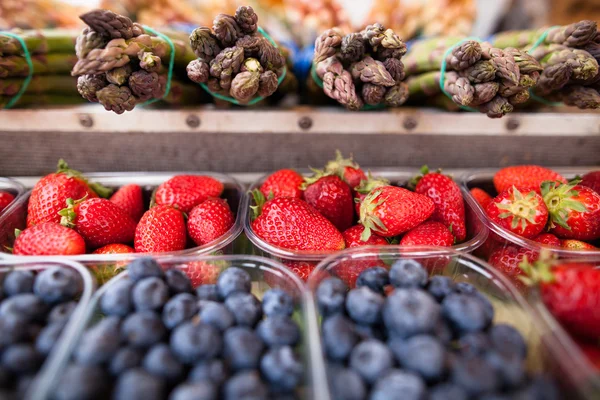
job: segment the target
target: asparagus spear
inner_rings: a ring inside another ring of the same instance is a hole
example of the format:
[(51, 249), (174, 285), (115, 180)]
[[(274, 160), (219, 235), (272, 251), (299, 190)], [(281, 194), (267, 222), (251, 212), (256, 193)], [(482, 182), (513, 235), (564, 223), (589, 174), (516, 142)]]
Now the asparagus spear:
[(582, 47), (596, 38), (597, 26), (596, 21), (584, 20), (569, 25), (546, 29), (523, 31), (510, 31), (501, 33), (496, 35), (493, 41), (494, 46), (501, 48), (512, 47), (522, 48), (530, 45), (534, 43), (548, 30), (547, 37), (543, 40), (543, 44), (559, 44), (571, 47)]
[[(51, 94), (34, 94), (21, 96), (15, 106), (16, 107), (26, 107), (33, 106), (37, 108), (41, 106), (49, 106), (74, 105), (83, 103), (86, 101), (80, 96), (67, 96)], [(0, 96), (0, 109), (4, 108), (12, 99), (12, 96)]]
[[(78, 34), (77, 31), (56, 29), (50, 30), (37, 30), (15, 31), (14, 33), (19, 35), (24, 41), (30, 53), (34, 55), (40, 54), (59, 53), (65, 53), (72, 54), (74, 45)], [(0, 56), (15, 55), (21, 56), (24, 54), (22, 46), (18, 40), (10, 36), (0, 35)]]
[[(33, 71), (35, 75), (64, 74), (68, 74), (77, 62), (76, 56), (69, 54), (50, 54), (46, 55), (38, 55), (32, 56)], [(4, 57), (0, 57), (0, 78), (25, 77), (29, 75), (29, 68), (25, 58), (20, 56), (8, 56)]]
[[(479, 42), (469, 40), (454, 47), (450, 53), (446, 58), (447, 66), (447, 70), (454, 70), (458, 71), (466, 69), (473, 65), (482, 58), (482, 49)], [(435, 70), (439, 70), (444, 58), (445, 49), (441, 49), (432, 52), (428, 52), (415, 50), (408, 53), (404, 60), (407, 75), (412, 75), (423, 72)]]
[[(67, 75), (49, 75), (47, 76), (34, 76), (31, 80), (24, 94), (54, 94), (66, 96), (77, 96), (76, 79)], [(15, 96), (19, 91), (24, 83), (24, 79), (13, 78), (8, 79), (0, 79), (0, 96)]]
[(568, 105), (577, 107), (581, 109), (600, 109), (600, 96), (599, 92), (595, 89), (590, 87), (579, 86), (575, 86), (570, 86), (565, 90), (562, 98), (564, 103)]

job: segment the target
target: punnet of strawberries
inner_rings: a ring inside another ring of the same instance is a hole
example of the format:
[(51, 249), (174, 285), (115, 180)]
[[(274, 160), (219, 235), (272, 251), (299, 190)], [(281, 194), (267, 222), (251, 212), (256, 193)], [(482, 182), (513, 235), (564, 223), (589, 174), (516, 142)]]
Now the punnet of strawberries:
[(86, 254), (159, 253), (180, 251), (190, 247), (202, 246), (216, 241), (228, 232), (235, 223), (235, 217), (227, 201), (223, 198), (224, 184), (211, 176), (191, 175), (177, 175), (160, 184), (150, 196), (147, 189), (135, 184), (128, 184), (113, 191), (89, 180), (81, 173), (70, 168), (64, 161), (60, 159), (57, 172), (45, 176), (37, 182), (31, 192), (27, 206), (26, 228), (16, 232), (12, 252), (16, 255), (59, 255), (68, 256)]

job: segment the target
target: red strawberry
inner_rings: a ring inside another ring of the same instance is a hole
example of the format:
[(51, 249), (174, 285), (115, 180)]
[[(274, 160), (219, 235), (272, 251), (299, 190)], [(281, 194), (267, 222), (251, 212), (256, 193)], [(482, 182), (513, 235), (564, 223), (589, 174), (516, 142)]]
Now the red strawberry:
[(288, 268), (288, 269), (296, 274), (303, 282), (307, 282), (309, 277), (316, 268), (317, 263), (313, 262), (303, 261), (286, 261), (282, 263)]
[(362, 241), (361, 236), (364, 231), (364, 226), (360, 225), (356, 225), (343, 232), (343, 236), (345, 240), (345, 244), (346, 248), (351, 248), (372, 245), (387, 245), (389, 244), (386, 239), (376, 234), (372, 233), (367, 241)]
[(334, 251), (343, 249), (345, 245), (343, 236), (331, 222), (323, 216), (313, 207), (301, 199), (288, 197), (276, 198), (265, 202), (265, 198), (260, 191), (253, 191), (257, 205), (253, 208), (256, 217), (251, 225), (254, 233), (269, 244), (292, 250), (317, 251)]
[(600, 238), (600, 195), (591, 189), (582, 185), (563, 184), (547, 181), (542, 184), (542, 195), (548, 209), (550, 217), (550, 232), (561, 238), (581, 240), (594, 240)]
[[(300, 295), (300, 290), (291, 279), (275, 270), (264, 270), (263, 273), (264, 280), (270, 288), (280, 288), (284, 290), (289, 294), (295, 297)], [(306, 282), (315, 269), (317, 264), (316, 262), (302, 261), (283, 261), (282, 263), (292, 272), (298, 276), (303, 282)]]
[(130, 184), (121, 187), (110, 197), (110, 201), (112, 202), (128, 213), (135, 222), (138, 222), (145, 211), (144, 209), (144, 205), (142, 189), (139, 185), (134, 184)]
[(75, 255), (84, 254), (86, 250), (84, 239), (75, 231), (54, 222), (46, 222), (28, 228), (19, 233), (14, 243), (13, 254), (18, 255), (44, 256), (49, 255)]
[(509, 231), (526, 238), (532, 238), (541, 233), (545, 226), (548, 219), (548, 210), (542, 198), (534, 190), (524, 195), (514, 186), (498, 195), (488, 206), (486, 211), (490, 219)]
[(477, 188), (474, 188), (470, 190), (470, 192), (473, 197), (477, 202), (483, 209), (484, 210), (486, 210), (488, 205), (492, 202), (493, 198), (488, 193), (481, 189)]
[(91, 253), (93, 254), (123, 254), (134, 253), (135, 251), (133, 248), (124, 244), (117, 243), (113, 244), (110, 244), (97, 249)]
[(532, 240), (536, 242), (544, 244), (548, 246), (555, 247), (561, 247), (561, 241), (555, 235), (548, 233), (543, 233), (532, 239)]
[(569, 250), (598, 250), (600, 249), (588, 243), (581, 241), (569, 239), (566, 240), (561, 240), (560, 243), (562, 248)]
[(187, 226), (188, 232), (193, 241), (199, 246), (209, 243), (221, 237), (233, 226), (235, 218), (226, 201), (219, 198), (211, 198), (193, 208), (188, 217)]
[(388, 267), (383, 261), (377, 258), (370, 258), (372, 259), (352, 260), (348, 259), (340, 262), (332, 268), (332, 272), (350, 288), (355, 288), (357, 277), (365, 270), (374, 267), (382, 267), (387, 269)]
[(363, 200), (360, 211), (360, 223), (366, 228), (361, 239), (368, 240), (372, 231), (384, 237), (393, 237), (408, 231), (417, 226), (429, 218), (433, 213), (435, 209), (435, 205), (431, 199), (418, 193), (414, 193), (406, 189), (393, 186), (383, 186), (375, 189)]
[(588, 187), (595, 191), (595, 192), (600, 194), (600, 171), (593, 171), (584, 175), (581, 179), (580, 185)]
[(325, 167), (325, 172), (329, 174), (334, 174), (341, 178), (353, 190), (362, 183), (360, 181), (366, 180), (367, 176), (357, 163), (354, 162), (352, 156), (346, 160), (340, 151), (336, 149), (336, 159), (328, 162)]
[(376, 178), (372, 176), (370, 171), (366, 180), (361, 181), (360, 185), (355, 188), (354, 194), (355, 210), (357, 215), (360, 215), (360, 207), (362, 202), (371, 191), (377, 188), (390, 185), (389, 180), (382, 178)]
[(266, 198), (285, 197), (290, 197), (303, 198), (303, 191), (299, 188), (304, 182), (304, 177), (295, 171), (290, 169), (283, 169), (271, 174), (263, 183), (260, 188), (260, 190)]
[(12, 194), (8, 192), (4, 191), (0, 191), (0, 213), (9, 205), (10, 205), (15, 198), (16, 197)]
[(536, 187), (536, 192), (543, 181), (558, 181), (566, 183), (566, 179), (554, 171), (537, 165), (522, 165), (503, 168), (496, 173), (493, 179), (493, 183), (498, 193), (502, 192), (514, 186), (522, 190), (526, 189), (530, 190)]
[(414, 246), (427, 245), (445, 247), (451, 247), (454, 243), (454, 237), (448, 228), (442, 223), (435, 221), (427, 221), (407, 232), (400, 241), (400, 246)]
[(418, 182), (415, 188), (415, 192), (429, 197), (435, 203), (435, 210), (431, 218), (434, 221), (440, 222), (452, 230), (457, 242), (461, 242), (465, 240), (467, 231), (466, 226), (464, 200), (459, 186), (449, 177), (440, 173), (431, 173), (425, 165), (421, 170), (423, 176), (415, 178)]
[(183, 250), (185, 248), (187, 237), (185, 222), (182, 212), (172, 207), (164, 205), (160, 205), (152, 208), (143, 215), (135, 230), (134, 249), (140, 253), (157, 253)]
[(181, 269), (190, 279), (193, 287), (196, 288), (201, 285), (212, 284), (216, 283), (220, 272), (220, 268), (219, 266), (202, 261), (196, 261), (192, 262), (189, 262), (183, 265)]
[(180, 175), (174, 177), (163, 183), (159, 186), (156, 192), (155, 199), (157, 205), (165, 205), (174, 207), (186, 213), (190, 212), (192, 208), (201, 203), (210, 197), (220, 197), (224, 189), (223, 183), (211, 177), (194, 175)]
[(513, 245), (508, 245), (498, 248), (492, 252), (488, 260), (488, 263), (509, 277), (512, 283), (520, 290), (525, 289), (526, 285), (518, 278), (524, 275), (523, 272), (519, 266), (526, 258), (530, 262), (536, 261), (539, 257), (539, 254), (531, 250)]
[(304, 198), (307, 203), (312, 206), (325, 217), (334, 224), (338, 230), (343, 231), (352, 226), (354, 219), (354, 202), (350, 187), (336, 175), (327, 175), (323, 176), (320, 172), (313, 177), (305, 180), (306, 187), (304, 193)]

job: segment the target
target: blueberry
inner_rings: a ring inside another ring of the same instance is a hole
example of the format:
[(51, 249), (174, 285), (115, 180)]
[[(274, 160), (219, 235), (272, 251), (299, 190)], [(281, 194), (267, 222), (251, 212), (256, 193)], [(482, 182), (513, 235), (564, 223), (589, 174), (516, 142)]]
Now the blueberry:
[(79, 343), (76, 348), (74, 356), (78, 363), (85, 365), (98, 365), (109, 362), (119, 349), (120, 340), (118, 341), (121, 324), (119, 317), (112, 316), (105, 318), (89, 329), (83, 334)]
[(145, 369), (147, 371), (156, 376), (163, 378), (169, 382), (178, 382), (183, 377), (184, 369), (183, 365), (176, 358), (167, 344), (161, 343), (151, 347), (143, 360), (142, 365)]
[(365, 383), (359, 374), (354, 370), (346, 368), (334, 368), (329, 373), (329, 385), (334, 399), (355, 400), (362, 400), (366, 398), (367, 390)]
[(388, 374), (378, 379), (374, 385), (370, 397), (371, 400), (423, 400), (426, 396), (426, 388), (425, 384), (421, 378), (414, 374), (398, 370), (391, 370)]
[(206, 324), (189, 322), (185, 322), (177, 327), (171, 334), (170, 343), (171, 349), (181, 362), (188, 364), (193, 364), (200, 361), (214, 358), (220, 354), (223, 346), (223, 340), (219, 331), (212, 326)]
[(345, 361), (349, 356), (355, 345), (359, 339), (353, 328), (353, 324), (347, 319), (340, 314), (336, 314), (324, 320), (322, 324), (322, 338), (326, 354), (330, 360), (339, 361)]
[(0, 315), (0, 348), (22, 341), (29, 339), (28, 322), (21, 316), (16, 314), (10, 313), (6, 315)]
[(59, 377), (58, 383), (52, 398), (56, 400), (82, 400), (107, 398), (106, 387), (106, 382), (107, 378), (102, 368), (96, 367), (71, 364), (65, 370)]
[(257, 371), (253, 370), (243, 371), (239, 372), (226, 382), (224, 389), (224, 400), (251, 400), (268, 399), (268, 394), (266, 386), (263, 384)]
[(199, 300), (204, 300), (220, 302), (223, 299), (220, 297), (219, 290), (216, 284), (208, 284), (206, 285), (202, 285), (196, 288), (196, 294)]
[(385, 325), (392, 334), (406, 338), (417, 334), (433, 332), (440, 320), (440, 307), (433, 297), (426, 292), (418, 289), (396, 289), (393, 293), (388, 296), (383, 307), (383, 318)]
[(456, 293), (473, 295), (477, 293), (478, 293), (476, 287), (469, 283), (465, 282), (458, 282), (457, 284), (456, 282), (454, 289)]
[(390, 283), (395, 287), (400, 288), (416, 288), (423, 287), (427, 284), (428, 276), (427, 271), (423, 268), (421, 264), (414, 260), (397, 260), (392, 265), (389, 274)]
[(102, 296), (100, 302), (101, 311), (107, 315), (112, 315), (124, 317), (128, 315), (133, 309), (131, 294), (132, 289), (134, 284), (133, 281), (126, 279), (120, 279), (109, 285), (109, 286)]
[(497, 351), (490, 351), (485, 356), (485, 360), (495, 369), (498, 376), (501, 381), (504, 388), (516, 388), (524, 382), (526, 377), (524, 367), (524, 362), (520, 355), (513, 353), (501, 353)]
[(124, 341), (135, 347), (149, 347), (160, 341), (166, 333), (166, 329), (160, 318), (156, 313), (149, 311), (145, 311), (143, 312), (137, 312), (130, 315), (123, 321), (121, 328), (121, 335)]
[(15, 344), (5, 349), (1, 357), (1, 365), (5, 368), (13, 373), (20, 375), (33, 373), (37, 371), (42, 362), (42, 357), (38, 354), (33, 345), (20, 343), (19, 344)]
[(383, 343), (379, 341), (370, 339), (362, 342), (355, 347), (351, 353), (350, 358), (350, 367), (359, 373), (364, 380), (370, 384), (374, 383), (377, 379), (391, 370), (394, 364), (393, 356), (389, 348)]
[(2, 394), (1, 388), (2, 389), (8, 388), (12, 386), (14, 382), (12, 375), (7, 369), (1, 366), (0, 367), (0, 394)]
[(165, 279), (166, 283), (169, 288), (171, 295), (174, 295), (180, 293), (193, 293), (193, 289), (192, 284), (188, 276), (182, 271), (178, 269), (170, 269), (165, 272)]
[(253, 295), (249, 293), (235, 293), (226, 298), (225, 305), (233, 314), (237, 325), (254, 327), (262, 317), (262, 309), (260, 301)]
[(169, 400), (215, 400), (218, 398), (217, 391), (213, 384), (207, 381), (192, 383), (185, 383), (180, 385), (175, 388), (169, 397)]
[(214, 359), (201, 362), (195, 365), (188, 375), (188, 379), (192, 382), (199, 382), (205, 380), (219, 386), (224, 383), (228, 376), (228, 372), (224, 362), (218, 359)]
[(433, 332), (433, 335), (439, 339), (442, 344), (446, 346), (450, 345), (453, 339), (454, 339), (452, 330), (446, 322), (442, 319), (440, 319)]
[(36, 338), (35, 347), (38, 352), (46, 357), (50, 353), (56, 343), (62, 332), (64, 325), (60, 322), (47, 325), (40, 333)]
[(363, 324), (374, 324), (380, 322), (382, 310), (385, 300), (383, 296), (373, 291), (367, 287), (359, 287), (361, 288), (352, 289), (348, 294), (346, 298), (346, 310), (348, 314), (355, 322)]
[(492, 366), (481, 357), (469, 356), (471, 357), (457, 357), (452, 364), (451, 371), (451, 380), (465, 390), (469, 396), (475, 396), (494, 391), (498, 388), (500, 383), (496, 372)]
[(302, 379), (303, 369), (302, 365), (294, 353), (291, 347), (287, 346), (281, 346), (270, 350), (265, 354), (261, 360), (260, 365), (261, 372), (269, 384), (278, 391), (291, 391), (299, 385)]
[(263, 343), (258, 335), (250, 329), (246, 327), (235, 327), (225, 332), (224, 337), (224, 353), (225, 359), (230, 367), (234, 370), (250, 369), (254, 369), (258, 368), (260, 360), (264, 347)]
[(461, 387), (451, 383), (441, 383), (431, 388), (429, 394), (429, 400), (468, 400), (467, 394)]
[(385, 329), (379, 325), (369, 325), (355, 324), (354, 329), (355, 333), (362, 339), (370, 339), (385, 340)]
[(278, 315), (291, 316), (294, 310), (294, 300), (288, 293), (281, 289), (271, 289), (264, 294), (262, 301), (263, 314), (267, 316)]
[(162, 320), (165, 326), (169, 329), (173, 329), (180, 324), (189, 320), (197, 314), (198, 310), (198, 306), (196, 298), (192, 294), (186, 293), (180, 293), (171, 298), (164, 306), (162, 314)]
[(543, 376), (536, 376), (513, 398), (516, 400), (557, 400), (561, 397), (555, 383)]
[(386, 268), (380, 267), (373, 267), (365, 270), (361, 272), (356, 281), (356, 287), (367, 287), (373, 291), (377, 293), (383, 294), (385, 286), (390, 283), (389, 273)]
[(407, 339), (403, 346), (396, 348), (395, 355), (401, 367), (419, 375), (428, 382), (432, 382), (440, 380), (444, 375), (446, 368), (446, 352), (444, 346), (437, 339), (432, 336), (426, 335), (418, 335)]
[(237, 267), (230, 267), (223, 271), (219, 276), (217, 282), (217, 286), (221, 297), (225, 298), (234, 293), (249, 293), (251, 289), (251, 276), (244, 270)]
[(115, 400), (162, 400), (165, 396), (166, 388), (166, 384), (164, 380), (147, 372), (139, 368), (135, 368), (127, 371), (118, 378), (114, 389), (112, 398)]
[(440, 301), (448, 295), (454, 291), (454, 285), (453, 280), (446, 276), (441, 276), (437, 275), (430, 278), (429, 282), (427, 286), (427, 291), (438, 301)]
[(118, 376), (122, 374), (126, 371), (140, 366), (144, 357), (143, 351), (132, 347), (122, 347), (114, 356), (110, 362), (108, 370), (114, 376)]
[(206, 301), (206, 303), (202, 305), (199, 316), (202, 322), (213, 326), (221, 331), (224, 331), (234, 325), (235, 321), (234, 316), (224, 304), (210, 301)]
[(135, 308), (138, 311), (145, 311), (149, 310), (156, 311), (160, 311), (169, 299), (169, 289), (163, 280), (155, 277), (151, 277), (149, 278), (145, 278), (137, 282), (132, 289), (132, 297)]
[(322, 281), (318, 287), (316, 293), (316, 298), (317, 304), (322, 315), (327, 316), (344, 312), (346, 295), (348, 288), (345, 283), (338, 278), (331, 277)]
[(290, 317), (278, 315), (275, 315), (260, 322), (257, 328), (257, 333), (266, 345), (270, 347), (284, 345), (294, 346), (300, 341), (300, 331), (298, 326)]
[(523, 359), (525, 359), (527, 352), (527, 345), (522, 335), (512, 326), (505, 324), (498, 324), (491, 327), (489, 331), (489, 336), (493, 347), (500, 352), (505, 353), (513, 353), (518, 355)]
[(17, 315), (29, 322), (34, 321), (44, 321), (48, 311), (47, 305), (38, 297), (30, 293), (25, 293), (23, 294), (18, 294), (4, 300), (0, 306), (0, 315), (5, 316), (9, 314)]
[(491, 348), (491, 342), (489, 337), (486, 333), (480, 332), (475, 332), (462, 335), (458, 341), (458, 350), (464, 355), (481, 355)]
[(14, 270), (8, 274), (4, 280), (3, 285), (4, 292), (6, 296), (12, 296), (17, 294), (26, 293), (33, 293), (34, 276), (31, 271), (21, 270)]
[(512, 400), (513, 398), (512, 396), (508, 394), (491, 393), (489, 394), (485, 394), (479, 397), (478, 396), (478, 400)]
[(451, 294), (444, 299), (442, 303), (442, 312), (444, 317), (448, 320), (455, 331), (461, 335), (467, 333), (483, 331), (491, 324), (492, 320), (486, 310), (485, 305), (478, 296), (463, 294)]
[(65, 267), (51, 267), (37, 274), (34, 284), (34, 293), (47, 303), (53, 304), (73, 300), (82, 290), (83, 284), (81, 278), (76, 271)]
[(488, 317), (492, 321), (494, 316), (494, 311), (493, 306), (486, 297), (479, 292), (473, 285), (465, 282), (460, 282), (455, 285), (455, 291), (460, 294), (472, 295), (480, 299)]
[(57, 305), (53, 307), (48, 317), (48, 323), (52, 324), (53, 323), (60, 323), (64, 325), (66, 323), (77, 306), (77, 303), (73, 301), (69, 302), (63, 303)]
[(127, 267), (129, 277), (134, 283), (140, 280), (145, 278), (152, 277), (162, 278), (164, 274), (163, 270), (159, 263), (150, 257), (144, 257), (133, 260)]
[(23, 398), (25, 397), (27, 391), (33, 382), (35, 378), (35, 375), (31, 374), (29, 375), (24, 375), (19, 377), (16, 390), (22, 399)]

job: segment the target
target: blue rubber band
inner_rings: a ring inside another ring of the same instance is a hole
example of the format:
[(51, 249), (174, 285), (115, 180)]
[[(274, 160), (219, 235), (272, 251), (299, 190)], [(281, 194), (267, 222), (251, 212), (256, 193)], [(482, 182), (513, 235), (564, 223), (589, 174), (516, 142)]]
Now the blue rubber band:
[[(532, 89), (529, 89), (530, 98), (542, 104), (555, 107), (565, 105), (561, 102), (554, 102), (543, 98), (533, 93)], [(544, 43), (551, 30), (560, 27), (558, 26), (552, 26), (545, 31), (531, 47), (527, 51), (527, 53), (531, 52)]]
[(11, 37), (17, 40), (21, 44), (26, 62), (28, 66), (28, 75), (25, 79), (21, 87), (17, 93), (4, 107), (4, 109), (9, 109), (13, 107), (20, 99), (27, 89), (33, 77), (34, 71), (33, 62), (28, 48), (24, 39), (17, 35), (11, 32), (0, 31), (0, 35), (3, 35)]
[[(441, 90), (446, 96), (452, 100), (452, 95), (446, 91), (445, 86), (445, 78), (447, 66), (447, 58), (454, 48), (458, 46), (467, 41), (473, 40), (478, 42), (482, 41), (478, 38), (471, 37), (467, 38), (461, 40), (447, 49), (444, 54), (440, 69), (440, 74), (439, 85)], [(471, 107), (466, 106), (462, 105), (458, 105), (461, 109), (472, 112), (478, 112), (478, 110)]]
[(147, 26), (143, 26), (144, 30), (145, 30), (165, 40), (169, 44), (171, 51), (169, 61), (168, 73), (167, 77), (167, 81), (164, 94), (161, 98), (154, 98), (140, 104), (141, 107), (146, 106), (162, 100), (166, 98), (169, 95), (171, 88), (175, 58), (175, 52), (176, 54), (175, 46), (171, 39), (167, 36)]

